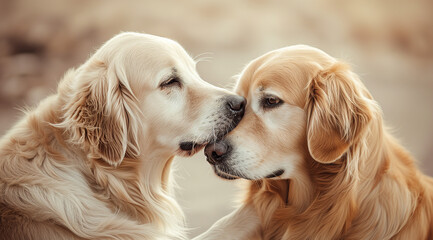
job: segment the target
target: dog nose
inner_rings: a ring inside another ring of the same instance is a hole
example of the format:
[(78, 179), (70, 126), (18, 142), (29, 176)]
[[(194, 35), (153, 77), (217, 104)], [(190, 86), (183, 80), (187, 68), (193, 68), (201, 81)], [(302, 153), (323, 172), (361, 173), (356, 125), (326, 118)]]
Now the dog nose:
[(240, 113), (244, 111), (246, 103), (246, 99), (244, 97), (236, 95), (229, 95), (231, 96), (227, 97), (227, 105), (230, 110), (237, 113)]
[(209, 163), (214, 165), (224, 160), (228, 153), (230, 148), (228, 143), (224, 141), (218, 141), (220, 142), (211, 143), (206, 146), (204, 152), (206, 156)]

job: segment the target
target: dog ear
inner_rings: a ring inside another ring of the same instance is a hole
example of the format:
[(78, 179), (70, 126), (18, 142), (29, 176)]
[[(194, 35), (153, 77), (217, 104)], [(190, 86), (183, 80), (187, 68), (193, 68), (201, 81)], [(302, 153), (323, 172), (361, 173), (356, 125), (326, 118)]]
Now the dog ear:
[(351, 72), (346, 64), (336, 63), (329, 68), (322, 70), (311, 80), (308, 86), (308, 96), (306, 108), (307, 112), (307, 138), (309, 151), (312, 157), (317, 161), (321, 163), (331, 163), (339, 159), (360, 136), (364, 131), (372, 118), (372, 113), (370, 107), (370, 99), (367, 98), (369, 95), (365, 88), (355, 74)]
[(126, 75), (122, 66), (112, 63), (107, 66), (104, 62), (93, 60), (78, 70), (79, 72), (74, 80), (76, 85), (71, 86), (73, 94), (65, 108), (64, 124), (67, 124), (71, 134), (71, 140), (75, 143), (85, 147), (89, 154), (88, 157), (92, 159), (102, 159), (112, 166), (117, 167), (125, 157), (135, 157), (139, 155), (138, 134), (139, 126), (140, 122), (137, 115), (140, 112), (136, 104), (137, 100), (133, 94), (126, 78)]

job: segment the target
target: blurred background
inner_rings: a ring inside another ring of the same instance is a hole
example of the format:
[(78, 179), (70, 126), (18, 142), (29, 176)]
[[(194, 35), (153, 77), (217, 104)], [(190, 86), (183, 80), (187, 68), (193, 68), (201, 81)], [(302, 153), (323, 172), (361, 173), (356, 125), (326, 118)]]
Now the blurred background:
[[(333, 56), (349, 62), (382, 107), (386, 121), (407, 149), (415, 156), (424, 172), (433, 176), (433, 0), (361, 0), (357, 1), (335, 0), (324, 1), (226, 0), (157, 1), (71, 0), (56, 1), (48, 0), (0, 0), (0, 135), (4, 134), (22, 114), (18, 109), (24, 106), (34, 106), (42, 99), (56, 90), (57, 83), (67, 69), (82, 64), (96, 48), (114, 35), (122, 31), (139, 31), (171, 38), (179, 42), (193, 57), (203, 53), (211, 60), (198, 63), (198, 70), (203, 79), (217, 86), (230, 88), (235, 80), (232, 76), (240, 72), (247, 62), (271, 50), (293, 44), (308, 44), (322, 49)], [(238, 191), (235, 183), (216, 178), (201, 152), (192, 158), (178, 158), (175, 162), (177, 168), (178, 198), (185, 211), (192, 236), (202, 232), (218, 219), (233, 210), (233, 199)]]

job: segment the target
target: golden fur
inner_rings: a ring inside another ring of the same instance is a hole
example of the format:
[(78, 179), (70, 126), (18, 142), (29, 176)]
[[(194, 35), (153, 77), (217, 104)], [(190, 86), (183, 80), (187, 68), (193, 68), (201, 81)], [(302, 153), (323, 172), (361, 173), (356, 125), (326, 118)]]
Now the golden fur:
[[(225, 165), (232, 170), (231, 177), (246, 177), (250, 179), (242, 206), (232, 214), (220, 220), (210, 229), (196, 239), (292, 239), (296, 240), (315, 239), (433, 239), (433, 179), (421, 173), (412, 157), (391, 135), (383, 123), (382, 112), (365, 87), (348, 66), (317, 49), (306, 46), (293, 46), (273, 51), (252, 61), (243, 72), (236, 88), (237, 92), (248, 99), (245, 116), (236, 129), (225, 137), (233, 149)], [(273, 109), (263, 110), (256, 104), (262, 93), (275, 95), (283, 101), (282, 105)], [(265, 178), (261, 170), (274, 170), (280, 168), (286, 172), (279, 177)], [(255, 159), (243, 157), (255, 151)]]
[[(176, 154), (191, 155), (199, 149), (194, 147), (188, 151), (179, 150), (179, 142), (188, 140), (201, 145), (212, 140), (215, 134), (226, 133), (234, 125), (221, 109), (227, 104), (220, 99), (233, 94), (204, 82), (195, 71), (195, 63), (180, 45), (171, 40), (139, 33), (122, 33), (105, 43), (90, 59), (77, 69), (68, 71), (58, 86), (58, 92), (42, 101), (34, 110), (30, 110), (0, 141), (0, 239), (15, 240), (42, 239), (46, 240), (71, 239), (185, 239), (183, 213), (174, 199), (170, 171), (172, 160)], [(197, 101), (191, 106), (191, 97)]]

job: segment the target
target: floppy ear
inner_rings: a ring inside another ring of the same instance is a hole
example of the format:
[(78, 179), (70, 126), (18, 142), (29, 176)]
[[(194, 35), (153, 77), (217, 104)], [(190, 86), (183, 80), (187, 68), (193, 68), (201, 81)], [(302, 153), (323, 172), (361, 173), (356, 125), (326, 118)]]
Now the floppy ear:
[(88, 157), (92, 159), (101, 159), (115, 167), (121, 163), (125, 156), (130, 157), (135, 157), (139, 155), (138, 134), (138, 129), (140, 122), (137, 116), (139, 110), (136, 104), (136, 99), (131, 90), (127, 80), (123, 67), (115, 64), (108, 66), (103, 62), (94, 60), (80, 70), (78, 74), (74, 80), (76, 85), (71, 87), (72, 95), (65, 107), (65, 113), (64, 122), (70, 130), (71, 136), (71, 140), (75, 143), (85, 147), (88, 152)]
[(312, 157), (317, 161), (321, 163), (331, 163), (339, 159), (349, 148), (359, 138), (366, 128), (372, 117), (369, 100), (366, 95), (367, 93), (365, 88), (353, 72), (352, 73), (346, 65), (340, 63), (336, 63), (329, 68), (322, 70), (310, 81), (308, 88), (309, 93), (306, 106), (307, 112), (307, 138), (309, 151)]

